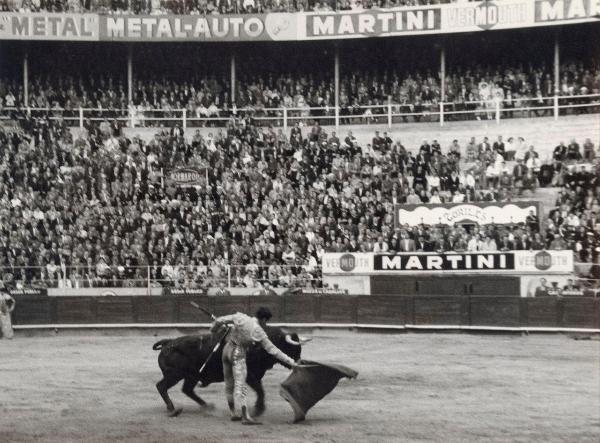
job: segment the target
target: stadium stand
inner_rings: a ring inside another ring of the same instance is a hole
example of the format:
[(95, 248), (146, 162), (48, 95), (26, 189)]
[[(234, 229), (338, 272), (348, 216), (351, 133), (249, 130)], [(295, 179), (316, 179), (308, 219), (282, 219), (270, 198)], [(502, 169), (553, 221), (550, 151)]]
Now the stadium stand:
[[(127, 98), (127, 89), (123, 78), (74, 77), (68, 73), (58, 71), (45, 76), (37, 76), (29, 87), (29, 108), (49, 109), (65, 117), (76, 118), (80, 107), (95, 110), (90, 114), (96, 117), (127, 117), (130, 110), (135, 113), (138, 125), (151, 125), (159, 122), (152, 117), (176, 118), (176, 111), (185, 109), (189, 119), (198, 119), (201, 124), (216, 124), (209, 119), (221, 117), (223, 122), (232, 115), (231, 88), (228, 79), (209, 76), (178, 82), (157, 77), (146, 81), (140, 80), (135, 83), (131, 109)], [(494, 120), (496, 101), (501, 101), (502, 118), (548, 116), (552, 114), (552, 96), (556, 86), (564, 97), (569, 97), (565, 104), (593, 104), (589, 107), (566, 108), (563, 113), (592, 113), (597, 99), (588, 95), (600, 93), (600, 69), (588, 68), (582, 63), (573, 62), (562, 66), (560, 86), (552, 83), (550, 70), (544, 66), (477, 66), (465, 68), (458, 67), (447, 74), (445, 111), (448, 120), (479, 119)], [(394, 114), (402, 114), (396, 121), (401, 122), (431, 120), (431, 115), (439, 110), (440, 86), (439, 75), (428, 70), (405, 72), (392, 71), (370, 75), (360, 71), (347, 73), (340, 80), (340, 107), (341, 123), (385, 123), (388, 103)], [(334, 78), (324, 71), (310, 76), (268, 75), (244, 73), (236, 87), (235, 105), (240, 111), (249, 112), (256, 117), (264, 117), (267, 125), (272, 119), (283, 117), (282, 108), (288, 108), (290, 117), (299, 116), (310, 118), (333, 119)], [(0, 108), (22, 107), (24, 103), (23, 90), (19, 79), (0, 79)]]
[[(284, 58), (279, 43), (252, 46), (165, 44), (132, 44), (52, 42), (26, 46), (7, 41), (1, 48), (4, 62), (0, 69), (0, 266), (19, 285), (94, 287), (149, 284), (207, 288), (223, 283), (257, 289), (267, 283), (275, 287), (320, 286), (320, 260), (325, 252), (360, 252), (403, 251), (402, 239), (411, 238), (415, 252), (572, 249), (581, 263), (598, 262), (598, 154), (595, 130), (585, 131), (600, 111), (600, 68), (592, 48), (577, 44), (598, 33), (591, 25), (568, 28), (574, 37), (563, 41), (565, 55), (552, 67), (552, 53), (513, 45), (521, 34), (540, 44), (548, 34), (537, 30), (486, 33), (478, 39), (458, 35), (444, 42), (429, 36), (405, 37), (406, 48), (387, 38), (345, 42), (289, 43)], [(400, 204), (519, 201), (524, 199), (552, 201), (549, 213), (517, 225), (393, 227), (393, 205)], [(46, 2), (4, 1), (2, 11), (84, 11), (186, 14), (231, 13), (328, 8), (321, 2)], [(170, 180), (169, 171), (187, 168), (196, 172), (198, 185), (182, 189)], [(355, 2), (363, 8), (445, 3), (425, 1)], [(335, 111), (335, 72), (339, 72), (339, 112)], [(440, 52), (452, 59), (440, 72)], [(476, 63), (468, 50), (478, 44)], [(552, 190), (562, 190), (555, 206)], [(356, 7), (344, 1), (339, 10)]]
[[(565, 187), (541, 232), (534, 217), (526, 225), (477, 227), (470, 231), (460, 227), (425, 226), (394, 230), (392, 206), (396, 203), (507, 201), (517, 197), (520, 192), (537, 192), (542, 166), (533, 150), (516, 162), (506, 161), (506, 148), (502, 141), (470, 140), (464, 148), (443, 148), (438, 141), (408, 148), (377, 132), (369, 145), (359, 144), (350, 134), (342, 140), (315, 124), (308, 130), (297, 125), (287, 134), (258, 128), (250, 117), (229, 120), (227, 131), (204, 137), (197, 132), (188, 143), (181, 128), (159, 131), (151, 141), (124, 137), (118, 122), (88, 123), (75, 140), (63, 121), (26, 117), (21, 124), (22, 130), (1, 132), (2, 205), (1, 258), (19, 284), (44, 281), (52, 285), (112, 286), (126, 280), (143, 285), (150, 278), (165, 285), (214, 286), (224, 278), (228, 264), (235, 269), (229, 277), (233, 286), (256, 287), (266, 282), (276, 286), (319, 284), (319, 258), (326, 252), (402, 250), (401, 239), (410, 236), (416, 251), (446, 251), (574, 249), (582, 262), (595, 262), (598, 257), (598, 171), (591, 168), (598, 154), (591, 140), (557, 147), (546, 183)], [(181, 189), (160, 177), (163, 169), (184, 166), (205, 170), (210, 185)], [(585, 156), (587, 166), (577, 166)]]

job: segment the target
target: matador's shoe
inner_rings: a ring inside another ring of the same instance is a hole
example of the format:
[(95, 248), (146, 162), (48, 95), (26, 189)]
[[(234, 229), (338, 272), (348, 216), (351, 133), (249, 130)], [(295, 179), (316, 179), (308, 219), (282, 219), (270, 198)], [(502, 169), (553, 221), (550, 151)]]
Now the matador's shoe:
[(243, 425), (261, 425), (262, 423), (253, 419), (248, 412), (246, 406), (242, 406), (242, 418), (241, 420)]

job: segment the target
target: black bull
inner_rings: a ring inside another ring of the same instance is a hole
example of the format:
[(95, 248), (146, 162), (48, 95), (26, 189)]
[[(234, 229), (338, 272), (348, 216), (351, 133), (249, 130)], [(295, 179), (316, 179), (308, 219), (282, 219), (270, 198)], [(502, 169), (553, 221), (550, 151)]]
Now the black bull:
[[(215, 346), (223, 336), (222, 330), (215, 333), (200, 335), (190, 335), (177, 338), (160, 340), (152, 346), (154, 350), (161, 350), (158, 359), (158, 363), (164, 378), (155, 385), (167, 406), (167, 410), (174, 415), (182, 411), (175, 409), (167, 391), (181, 380), (185, 380), (181, 391), (201, 406), (208, 407), (207, 403), (195, 393), (194, 388), (199, 382), (202, 388), (212, 383), (224, 381), (222, 358), (224, 343), (211, 355)], [(257, 397), (254, 410), (255, 415), (261, 415), (265, 409), (265, 396), (262, 384), (262, 379), (266, 372), (274, 366), (278, 361), (264, 350), (259, 344), (250, 349), (247, 355), (247, 383), (256, 393)], [(296, 361), (300, 358), (301, 348), (299, 337), (294, 333), (287, 334), (279, 328), (265, 327), (265, 331), (275, 346)], [(210, 356), (208, 362), (201, 373), (198, 372)]]

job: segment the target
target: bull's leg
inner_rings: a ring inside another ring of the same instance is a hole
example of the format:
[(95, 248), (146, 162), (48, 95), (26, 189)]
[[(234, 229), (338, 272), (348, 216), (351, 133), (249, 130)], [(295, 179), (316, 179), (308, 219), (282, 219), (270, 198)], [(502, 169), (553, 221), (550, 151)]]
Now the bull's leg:
[(184, 381), (183, 387), (182, 388), (182, 392), (203, 407), (211, 409), (214, 408), (214, 405), (210, 403), (207, 403), (200, 397), (195, 393), (194, 389), (198, 382), (198, 377), (187, 376)]
[(257, 380), (255, 377), (249, 376), (247, 379), (247, 383), (255, 392), (257, 396), (256, 401), (254, 408), (253, 415), (255, 416), (259, 416), (263, 414), (266, 408), (265, 403), (265, 393), (262, 384), (261, 380)]
[(163, 399), (167, 407), (170, 416), (177, 416), (182, 412), (182, 408), (175, 408), (168, 394), (168, 390), (177, 384), (181, 379), (173, 376), (166, 376), (156, 384), (157, 389), (159, 393)]

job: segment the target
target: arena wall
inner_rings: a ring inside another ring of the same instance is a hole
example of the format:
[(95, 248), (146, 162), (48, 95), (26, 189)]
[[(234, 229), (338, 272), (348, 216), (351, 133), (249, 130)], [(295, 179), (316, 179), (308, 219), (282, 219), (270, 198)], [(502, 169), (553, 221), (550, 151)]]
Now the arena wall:
[(562, 297), (531, 298), (480, 296), (334, 296), (305, 296), (291, 297), (185, 297), (41, 297), (23, 296), (18, 298), (13, 318), (17, 329), (49, 328), (136, 327), (204, 327), (210, 320), (189, 303), (194, 301), (218, 316), (240, 311), (252, 313), (260, 306), (268, 306), (273, 313), (272, 323), (301, 327), (365, 327), (399, 329), (534, 330), (554, 331), (581, 330), (600, 332), (600, 298)]

